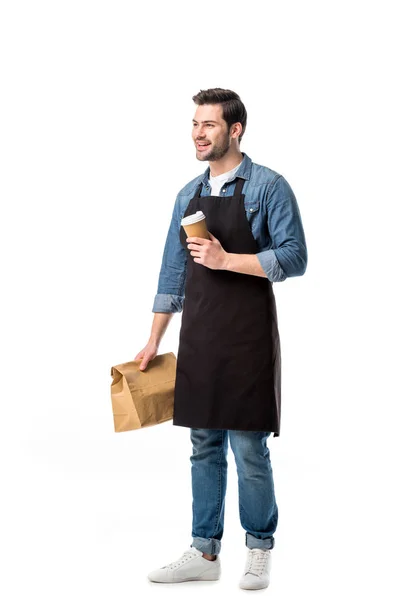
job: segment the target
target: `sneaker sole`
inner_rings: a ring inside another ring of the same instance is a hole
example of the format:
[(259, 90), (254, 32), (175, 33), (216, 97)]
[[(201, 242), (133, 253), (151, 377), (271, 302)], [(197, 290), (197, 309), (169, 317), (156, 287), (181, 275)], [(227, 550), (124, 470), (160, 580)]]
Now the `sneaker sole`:
[(205, 577), (197, 577), (180, 579), (176, 579), (172, 581), (155, 581), (149, 578), (149, 581), (156, 583), (180, 583), (192, 581), (216, 581), (220, 579), (220, 575), (216, 576), (212, 576), (214, 577), (209, 576)]
[(265, 584), (255, 583), (254, 581), (253, 585), (251, 584), (247, 584), (243, 582), (239, 582), (239, 587), (242, 589), (252, 590), (263, 589), (269, 587), (270, 583), (271, 582), (269, 582)]

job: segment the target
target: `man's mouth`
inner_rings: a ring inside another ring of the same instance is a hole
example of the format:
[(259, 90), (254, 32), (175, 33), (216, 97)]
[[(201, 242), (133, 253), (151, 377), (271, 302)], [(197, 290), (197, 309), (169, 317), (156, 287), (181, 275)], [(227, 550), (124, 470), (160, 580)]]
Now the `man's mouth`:
[(198, 150), (203, 151), (209, 146), (212, 145), (208, 142), (196, 142), (196, 146)]

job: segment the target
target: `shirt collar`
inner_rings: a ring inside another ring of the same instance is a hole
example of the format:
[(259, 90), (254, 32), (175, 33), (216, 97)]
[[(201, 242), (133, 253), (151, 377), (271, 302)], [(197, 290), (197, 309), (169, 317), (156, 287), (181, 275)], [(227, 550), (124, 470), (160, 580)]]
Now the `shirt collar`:
[[(250, 157), (246, 153), (242, 152), (243, 159), (234, 177), (240, 177), (246, 180), (250, 179), (251, 168), (252, 166), (252, 161)], [(203, 175), (201, 182), (205, 187), (208, 183), (210, 174), (210, 166), (208, 166)]]

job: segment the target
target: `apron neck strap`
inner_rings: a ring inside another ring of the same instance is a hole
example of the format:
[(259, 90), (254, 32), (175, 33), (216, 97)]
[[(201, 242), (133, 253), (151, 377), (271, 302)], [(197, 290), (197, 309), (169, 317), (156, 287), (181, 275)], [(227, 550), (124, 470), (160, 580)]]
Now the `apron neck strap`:
[(245, 179), (243, 178), (239, 177), (236, 183), (235, 189), (234, 192), (234, 196), (240, 197), (242, 193), (243, 185), (244, 187)]

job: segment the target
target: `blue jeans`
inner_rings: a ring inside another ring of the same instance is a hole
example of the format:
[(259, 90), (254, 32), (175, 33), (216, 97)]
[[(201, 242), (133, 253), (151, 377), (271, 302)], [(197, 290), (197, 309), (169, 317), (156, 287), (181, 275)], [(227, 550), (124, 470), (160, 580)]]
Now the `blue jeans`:
[(192, 490), (193, 499), (192, 546), (205, 553), (215, 555), (220, 553), (224, 525), (225, 497), (227, 482), (227, 462), (228, 436), (235, 459), (238, 477), (239, 508), (240, 522), (245, 531), (245, 543), (248, 548), (272, 549), (275, 545), (274, 534), (277, 528), (278, 510), (275, 497), (273, 476), (267, 439), (271, 432), (227, 430), (191, 428), (190, 433), (193, 450), (191, 458)]

